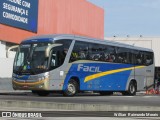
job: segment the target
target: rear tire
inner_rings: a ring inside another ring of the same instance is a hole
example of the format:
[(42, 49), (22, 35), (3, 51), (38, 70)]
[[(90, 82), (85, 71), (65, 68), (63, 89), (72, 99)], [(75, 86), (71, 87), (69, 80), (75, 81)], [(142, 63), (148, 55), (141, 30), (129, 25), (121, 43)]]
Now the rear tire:
[(136, 88), (136, 83), (132, 81), (129, 83), (128, 91), (122, 92), (122, 95), (127, 95), (132, 96), (136, 95), (137, 87)]
[(99, 91), (100, 95), (104, 96), (107, 95), (113, 95), (113, 92), (111, 91), (100, 91), (100, 93)]
[(71, 79), (68, 83), (66, 90), (63, 92), (63, 95), (66, 96), (71, 97), (76, 95), (78, 91), (79, 86), (77, 82), (73, 79)]
[(132, 81), (131, 81), (129, 85), (129, 87), (128, 91), (129, 95), (133, 96), (136, 95), (136, 90), (137, 92), (136, 87), (136, 83)]

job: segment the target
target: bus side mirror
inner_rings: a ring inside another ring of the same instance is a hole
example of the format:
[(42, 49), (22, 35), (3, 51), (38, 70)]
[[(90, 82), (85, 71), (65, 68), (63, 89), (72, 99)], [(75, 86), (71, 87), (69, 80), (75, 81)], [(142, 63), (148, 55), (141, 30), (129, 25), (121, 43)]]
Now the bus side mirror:
[(9, 47), (9, 48), (7, 51), (6, 56), (8, 59), (9, 55), (9, 51), (15, 48), (18, 48), (20, 46), (18, 45), (14, 45), (16, 46)]
[(49, 46), (48, 46), (45, 51), (45, 57), (49, 57), (49, 54), (52, 48), (60, 46), (62, 46), (62, 44), (53, 44)]

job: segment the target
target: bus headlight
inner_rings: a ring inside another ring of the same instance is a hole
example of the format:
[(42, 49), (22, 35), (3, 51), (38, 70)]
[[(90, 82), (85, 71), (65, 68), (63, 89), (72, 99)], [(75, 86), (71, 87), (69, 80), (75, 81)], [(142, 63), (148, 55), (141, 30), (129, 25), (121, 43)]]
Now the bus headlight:
[(39, 81), (42, 80), (50, 78), (49, 77), (49, 75), (45, 76), (43, 76), (38, 78)]
[(44, 86), (44, 84), (42, 84), (38, 86), (40, 87), (38, 88), (43, 88)]

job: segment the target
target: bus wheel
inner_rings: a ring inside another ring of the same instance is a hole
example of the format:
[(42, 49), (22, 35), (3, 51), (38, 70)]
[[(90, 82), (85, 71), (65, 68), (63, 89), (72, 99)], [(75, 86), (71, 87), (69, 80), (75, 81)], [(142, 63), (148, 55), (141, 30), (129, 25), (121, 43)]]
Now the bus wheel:
[(131, 81), (129, 85), (128, 91), (129, 95), (133, 96), (136, 95), (136, 83), (132, 81)]
[(48, 96), (49, 94), (49, 92), (47, 91), (37, 91), (37, 94), (40, 96)]
[(113, 95), (113, 92), (109, 91), (100, 91), (100, 93), (99, 91), (100, 95), (104, 96), (107, 95)]
[(128, 91), (126, 91), (122, 92), (122, 95), (128, 95), (132, 96), (136, 95), (136, 83), (132, 81), (131, 81), (128, 88)]
[(76, 94), (78, 91), (78, 84), (75, 80), (71, 79), (68, 84), (67, 87), (67, 88), (63, 93), (64, 96), (72, 96), (76, 95)]

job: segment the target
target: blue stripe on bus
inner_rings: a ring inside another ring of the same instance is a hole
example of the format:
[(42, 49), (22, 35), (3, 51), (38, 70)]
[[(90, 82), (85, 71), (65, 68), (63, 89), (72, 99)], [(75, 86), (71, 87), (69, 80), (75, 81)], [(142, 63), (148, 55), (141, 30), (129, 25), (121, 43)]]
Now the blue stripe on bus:
[(18, 74), (16, 78), (15, 76), (16, 79), (21, 80), (29, 80), (27, 79), (31, 76), (29, 75), (20, 75), (22, 76), (19, 75), (18, 77)]
[[(124, 64), (106, 63), (76, 63), (71, 66), (66, 77), (65, 82), (64, 80), (64, 85), (63, 90), (65, 90), (69, 80), (70, 80), (71, 77), (75, 76), (79, 78), (80, 80), (80, 90), (111, 90), (115, 91), (120, 90), (125, 90), (127, 82), (132, 70), (128, 70), (111, 74), (102, 76), (91, 80), (87, 82), (84, 81), (87, 76), (93, 75), (100, 72), (96, 71), (94, 73), (94, 69), (93, 70), (92, 72), (87, 71), (87, 67), (85, 67), (86, 66), (90, 67), (95, 68), (102, 72), (113, 70), (117, 70), (118, 69), (134, 67), (133, 65), (129, 64)], [(82, 68), (77, 71), (80, 64), (81, 64)], [(84, 69), (83, 68), (84, 66)]]

